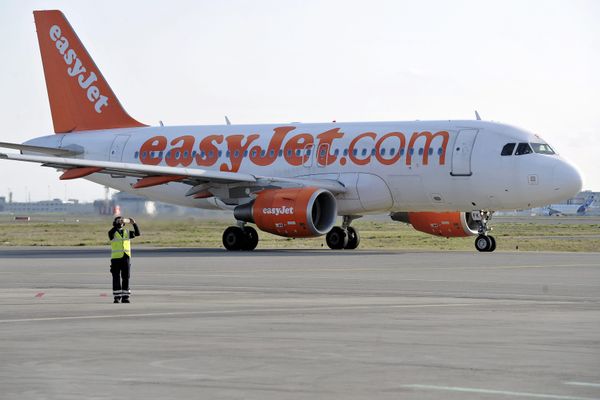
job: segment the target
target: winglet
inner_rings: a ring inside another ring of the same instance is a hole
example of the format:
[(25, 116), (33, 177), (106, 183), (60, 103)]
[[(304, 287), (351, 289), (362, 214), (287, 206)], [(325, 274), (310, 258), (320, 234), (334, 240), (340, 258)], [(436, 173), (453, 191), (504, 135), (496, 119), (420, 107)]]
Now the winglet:
[(46, 10), (42, 11), (34, 11), (34, 16), (53, 122), (55, 133), (61, 133), (90, 130), (136, 127), (145, 126), (128, 115), (62, 12), (58, 10)]
[(481, 118), (477, 110), (475, 110), (476, 121), (477, 120), (481, 120)]
[(231, 125), (231, 123), (228, 117), (229, 116), (225, 116), (225, 120), (227, 125)]

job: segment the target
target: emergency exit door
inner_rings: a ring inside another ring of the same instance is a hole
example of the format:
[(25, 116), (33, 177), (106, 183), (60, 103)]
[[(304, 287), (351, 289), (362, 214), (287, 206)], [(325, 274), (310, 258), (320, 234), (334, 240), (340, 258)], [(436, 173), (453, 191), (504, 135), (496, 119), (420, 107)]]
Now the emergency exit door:
[(109, 161), (122, 161), (122, 157), (125, 146), (129, 138), (129, 135), (120, 135), (115, 137), (111, 146), (109, 157)]
[(474, 144), (478, 133), (478, 129), (465, 129), (458, 132), (454, 145), (452, 154), (451, 171), (451, 176), (472, 176), (471, 165), (471, 158)]

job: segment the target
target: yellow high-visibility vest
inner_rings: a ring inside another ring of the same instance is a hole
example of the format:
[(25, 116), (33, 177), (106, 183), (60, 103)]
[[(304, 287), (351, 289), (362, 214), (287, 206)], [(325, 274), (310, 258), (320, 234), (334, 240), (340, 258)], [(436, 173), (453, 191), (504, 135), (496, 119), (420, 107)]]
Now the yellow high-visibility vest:
[(120, 235), (118, 231), (116, 231), (113, 239), (111, 242), (111, 259), (115, 259), (122, 258), (126, 254), (131, 258), (131, 243), (129, 237), (130, 237), (128, 229), (123, 229), (123, 236)]

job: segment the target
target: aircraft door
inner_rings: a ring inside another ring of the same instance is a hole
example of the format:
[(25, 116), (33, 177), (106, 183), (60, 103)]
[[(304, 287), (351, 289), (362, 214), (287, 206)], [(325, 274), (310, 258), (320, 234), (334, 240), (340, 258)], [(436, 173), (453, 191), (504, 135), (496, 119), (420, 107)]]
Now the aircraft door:
[(303, 159), (303, 166), (307, 168), (308, 168), (312, 167), (313, 153), (312, 155), (314, 146), (312, 144), (308, 144), (308, 145), (304, 147), (302, 155)]
[(328, 164), (329, 152), (329, 148), (330, 148), (329, 144), (322, 144), (318, 147), (318, 151), (315, 155), (315, 158), (318, 166), (320, 167), (324, 167)]
[(119, 135), (115, 137), (112, 143), (109, 155), (109, 161), (122, 161), (123, 152), (126, 144), (129, 139), (129, 135)]
[(452, 167), (451, 174), (453, 176), (472, 176), (471, 165), (471, 156), (474, 144), (478, 133), (478, 129), (463, 129), (458, 132), (453, 148), (451, 166)]

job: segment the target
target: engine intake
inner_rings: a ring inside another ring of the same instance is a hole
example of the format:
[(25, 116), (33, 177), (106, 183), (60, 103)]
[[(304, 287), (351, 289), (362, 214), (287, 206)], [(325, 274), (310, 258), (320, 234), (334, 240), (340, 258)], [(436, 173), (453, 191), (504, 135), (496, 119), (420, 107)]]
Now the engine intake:
[(390, 215), (393, 220), (411, 224), (416, 230), (433, 235), (447, 237), (458, 237), (473, 236), (478, 234), (478, 223), (472, 219), (471, 213), (459, 212), (395, 212)]
[(275, 189), (268, 189), (261, 191), (253, 201), (236, 207), (234, 211), (234, 217), (238, 220), (255, 223), (259, 229), (277, 235), (287, 237), (311, 237), (323, 235), (333, 227), (337, 214), (337, 205), (336, 200), (332, 193), (323, 189), (309, 187), (307, 188)]

